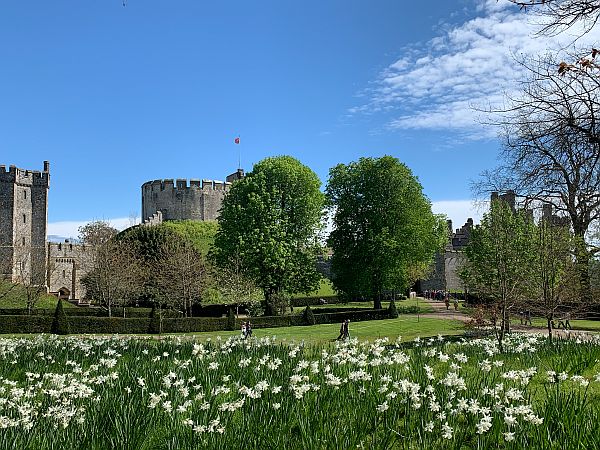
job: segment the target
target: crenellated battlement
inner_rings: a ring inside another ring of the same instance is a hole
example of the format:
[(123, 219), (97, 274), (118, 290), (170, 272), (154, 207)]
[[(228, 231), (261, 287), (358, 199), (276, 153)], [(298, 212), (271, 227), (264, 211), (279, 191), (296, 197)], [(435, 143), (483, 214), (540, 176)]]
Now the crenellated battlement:
[(0, 165), (0, 182), (12, 183), (24, 186), (38, 186), (49, 187), (50, 178), (49, 167), (49, 163), (44, 160), (44, 171), (29, 170), (17, 168), (16, 166), (12, 165), (9, 166), (8, 171), (5, 165)]
[(159, 179), (146, 182), (142, 186), (142, 191), (148, 191), (155, 192), (169, 190), (177, 190), (181, 191), (186, 190), (207, 190), (224, 191), (228, 190), (232, 183), (218, 180), (204, 179), (201, 180), (197, 179)]
[(217, 220), (222, 202), (232, 183), (243, 176), (243, 170), (239, 169), (236, 173), (227, 177), (227, 181), (208, 179), (160, 179), (148, 181), (142, 185), (142, 217), (147, 218), (150, 222), (157, 221), (155, 214), (160, 213), (163, 221), (175, 220)]

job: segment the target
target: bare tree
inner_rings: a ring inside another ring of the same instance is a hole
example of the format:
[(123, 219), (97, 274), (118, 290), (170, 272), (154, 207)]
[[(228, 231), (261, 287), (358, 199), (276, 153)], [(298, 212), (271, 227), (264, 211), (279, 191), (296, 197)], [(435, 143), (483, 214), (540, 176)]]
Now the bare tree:
[(114, 238), (94, 247), (87, 262), (87, 274), (81, 279), (86, 289), (86, 295), (107, 309), (108, 316), (112, 318), (112, 311), (115, 306), (123, 306), (123, 314), (125, 314), (125, 306), (134, 300), (140, 295), (145, 277), (145, 267), (130, 243)]
[(154, 276), (155, 287), (158, 291), (156, 297), (162, 305), (170, 306), (180, 309), (184, 315), (190, 317), (192, 313), (192, 306), (200, 301), (206, 287), (208, 271), (206, 261), (203, 255), (199, 252), (189, 243), (182, 239), (169, 239), (161, 245), (160, 254), (152, 266), (152, 272)]
[(35, 249), (30, 246), (14, 246), (17, 276), (16, 280), (18, 284), (22, 286), (25, 294), (25, 301), (28, 314), (32, 314), (33, 309), (38, 302), (47, 292), (47, 288), (44, 282), (46, 279), (46, 267), (35, 263), (32, 256)]
[(495, 123), (503, 128), (504, 143), (500, 166), (492, 171), (484, 172), (481, 182), (477, 183), (476, 190), (480, 193), (499, 190), (514, 190), (527, 207), (538, 203), (552, 205), (559, 213), (568, 217), (577, 245), (576, 257), (583, 290), (589, 298), (589, 264), (591, 259), (600, 249), (597, 245), (587, 239), (589, 231), (600, 218), (600, 95), (600, 78), (589, 71), (582, 69), (565, 71), (560, 74), (555, 71), (556, 61), (549, 57), (525, 66), (530, 70), (531, 78), (523, 84), (523, 88), (519, 97), (511, 98), (508, 108), (497, 111)]
[(537, 7), (537, 11), (544, 19), (539, 34), (554, 35), (571, 28), (577, 24), (583, 24), (583, 33), (590, 31), (596, 24), (600, 16), (600, 0), (507, 0), (524, 10)]

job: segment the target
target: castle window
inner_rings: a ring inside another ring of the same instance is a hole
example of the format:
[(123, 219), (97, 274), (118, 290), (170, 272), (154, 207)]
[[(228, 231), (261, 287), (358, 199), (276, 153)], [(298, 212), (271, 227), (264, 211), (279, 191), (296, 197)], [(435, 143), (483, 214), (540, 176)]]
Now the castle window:
[(23, 222), (25, 225), (26, 221), (26, 216), (27, 215), (23, 214)]
[(71, 244), (69, 244), (69, 250), (72, 251), (73, 249), (73, 245)]
[(62, 243), (59, 243), (58, 246), (58, 250), (61, 251), (62, 249)]
[(26, 199), (27, 199), (27, 192), (25, 189), (23, 192), (23, 198)]
[(25, 246), (26, 244), (26, 239), (24, 236), (22, 239), (22, 245)]
[(62, 275), (64, 279), (66, 276), (66, 271), (65, 270), (61, 271), (63, 272)]

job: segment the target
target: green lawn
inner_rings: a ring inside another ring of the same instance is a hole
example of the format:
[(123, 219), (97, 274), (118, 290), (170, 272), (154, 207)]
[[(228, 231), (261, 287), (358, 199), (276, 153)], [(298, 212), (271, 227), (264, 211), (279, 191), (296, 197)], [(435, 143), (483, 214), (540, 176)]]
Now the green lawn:
[[(21, 286), (17, 286), (9, 291), (10, 284), (0, 280), (0, 308), (9, 309), (26, 309), (26, 296), (24, 288)], [(35, 308), (40, 309), (55, 309), (57, 302), (57, 298), (51, 295), (43, 295), (41, 299), (36, 303)], [(76, 306), (64, 301), (63, 306), (66, 308), (71, 307), (76, 308)]]
[[(397, 308), (401, 308), (414, 307), (418, 306), (421, 313), (428, 313), (433, 312), (433, 308), (427, 304), (420, 298), (418, 302), (416, 299), (407, 299), (405, 300), (397, 300), (396, 303)], [(322, 305), (316, 305), (312, 308), (323, 308), (327, 309), (344, 308), (373, 308), (373, 301), (367, 302), (360, 302), (338, 303), (334, 303)], [(389, 306), (389, 302), (382, 302), (382, 306), (385, 310)], [(295, 308), (295, 312), (300, 308)]]
[[(453, 320), (429, 318), (420, 318), (406, 315), (395, 319), (368, 321), (350, 323), (350, 333), (352, 337), (356, 337), (361, 340), (372, 340), (382, 337), (387, 337), (394, 341), (398, 336), (402, 336), (403, 341), (409, 341), (418, 336), (424, 337), (441, 335), (455, 335), (462, 334), (464, 330), (463, 322)], [(284, 339), (288, 341), (302, 341), (313, 344), (320, 344), (334, 341), (339, 334), (339, 324), (325, 324), (321, 325), (288, 327), (255, 329), (253, 335), (257, 337), (276, 336), (279, 340)], [(189, 333), (187, 335), (192, 335), (203, 339), (210, 338), (214, 339), (218, 336), (226, 337), (235, 335), (239, 335), (240, 331), (221, 331), (217, 332)]]
[(330, 280), (323, 278), (321, 280), (319, 289), (315, 291), (308, 294), (299, 293), (295, 294), (292, 294), (292, 298), (318, 297), (329, 297), (337, 295)]
[[(590, 320), (570, 320), (570, 324), (574, 330), (579, 330), (600, 331), (600, 321)], [(546, 319), (537, 317), (532, 318), (533, 327), (538, 327), (542, 331), (547, 329), (547, 324)], [(514, 318), (510, 320), (513, 325), (520, 325), (520, 318)], [(558, 325), (558, 320), (555, 320), (555, 324)]]

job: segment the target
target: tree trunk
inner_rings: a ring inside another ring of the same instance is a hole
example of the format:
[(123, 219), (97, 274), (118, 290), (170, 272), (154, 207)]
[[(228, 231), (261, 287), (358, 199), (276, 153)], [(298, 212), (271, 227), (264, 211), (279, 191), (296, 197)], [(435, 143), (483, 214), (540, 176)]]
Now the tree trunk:
[(548, 338), (551, 343), (552, 340), (552, 336), (553, 338), (552, 331), (552, 315), (551, 315), (547, 317), (547, 322)]
[(377, 295), (374, 300), (374, 309), (382, 309), (381, 292), (382, 291), (378, 291), (377, 294)]

